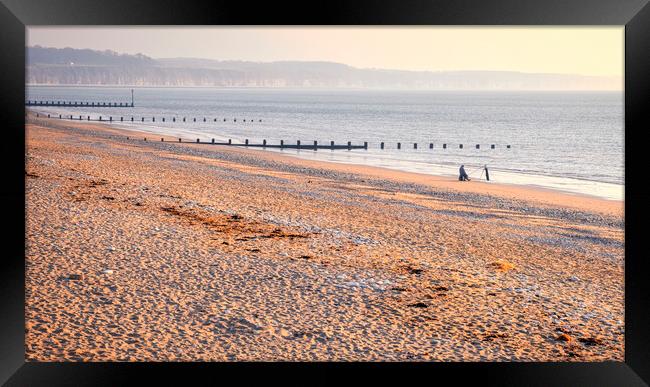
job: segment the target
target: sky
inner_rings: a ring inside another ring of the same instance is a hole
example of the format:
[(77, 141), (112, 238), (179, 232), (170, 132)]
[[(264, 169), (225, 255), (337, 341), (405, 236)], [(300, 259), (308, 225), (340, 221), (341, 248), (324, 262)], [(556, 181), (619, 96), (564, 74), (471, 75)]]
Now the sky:
[(624, 26), (572, 27), (392, 27), (317, 27), (231, 27), (227, 26), (185, 27), (115, 27), (77, 26), (37, 27), (27, 27), (27, 46), (86, 48), (132, 54), (141, 53), (154, 58), (170, 58), (179, 57), (268, 62), (282, 60), (331, 61), (362, 68), (441, 71), (477, 70), (482, 71), (517, 71), (533, 73), (554, 73), (622, 77), (624, 73)]

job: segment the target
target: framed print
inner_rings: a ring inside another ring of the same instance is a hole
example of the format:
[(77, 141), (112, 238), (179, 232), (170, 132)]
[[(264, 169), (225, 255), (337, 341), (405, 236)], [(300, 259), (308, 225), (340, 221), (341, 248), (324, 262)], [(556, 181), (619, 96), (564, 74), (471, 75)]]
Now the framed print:
[(246, 384), (269, 377), (300, 384), (333, 383), (341, 370), (366, 383), (441, 375), (461, 381), (501, 385), (645, 385), (650, 381), (643, 226), (647, 212), (642, 156), (645, 146), (649, 8), (645, 1), (495, 2), (328, 3), (297, 6), (149, 2), (3, 1), (2, 12), (4, 150), (6, 227), (4, 231), (2, 381), (9, 385), (122, 385), (141, 377), (166, 383), (217, 383), (226, 373)]

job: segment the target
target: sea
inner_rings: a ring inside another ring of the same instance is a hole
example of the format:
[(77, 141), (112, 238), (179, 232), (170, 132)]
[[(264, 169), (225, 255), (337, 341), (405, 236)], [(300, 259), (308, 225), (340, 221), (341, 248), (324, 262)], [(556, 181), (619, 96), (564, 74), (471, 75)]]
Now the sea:
[[(112, 125), (180, 137), (190, 140), (244, 142), (278, 144), (282, 140), (287, 144), (295, 144), (298, 139), (303, 144), (351, 143), (358, 145), (368, 141), (368, 149), (342, 150), (266, 149), (302, 158), (374, 166), (404, 171), (457, 177), (460, 164), (464, 165), (471, 178), (485, 181), (484, 169), (487, 165), (491, 182), (539, 187), (612, 200), (624, 200), (624, 97), (622, 91), (610, 92), (417, 91), (387, 90), (252, 88), (163, 88), (133, 87), (135, 106), (131, 108), (87, 107), (34, 107), (33, 110), (54, 115), (113, 118)], [(131, 103), (131, 87), (49, 86), (27, 86), (26, 100), (105, 102)]]

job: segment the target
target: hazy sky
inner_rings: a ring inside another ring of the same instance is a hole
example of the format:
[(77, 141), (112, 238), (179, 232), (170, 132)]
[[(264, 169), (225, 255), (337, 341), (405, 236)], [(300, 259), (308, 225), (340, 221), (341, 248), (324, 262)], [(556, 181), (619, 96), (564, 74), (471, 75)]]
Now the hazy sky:
[(122, 53), (140, 53), (156, 58), (187, 57), (229, 60), (266, 61), (287, 60), (316, 60), (340, 62), (356, 67), (413, 70), (496, 70), (590, 75), (621, 76), (624, 72), (624, 27), (337, 27), (138, 27), (134, 28), (112, 27), (29, 27), (27, 31), (27, 44), (61, 48), (65, 47), (113, 50)]

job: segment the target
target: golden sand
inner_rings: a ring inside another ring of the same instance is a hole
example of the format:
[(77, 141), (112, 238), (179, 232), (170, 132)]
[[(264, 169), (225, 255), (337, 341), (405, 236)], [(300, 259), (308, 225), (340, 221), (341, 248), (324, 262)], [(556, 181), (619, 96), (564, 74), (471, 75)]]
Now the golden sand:
[(26, 270), (26, 358), (30, 361), (200, 361), (252, 360), (523, 361), (623, 361), (624, 348), (624, 239), (622, 203), (529, 188), (428, 176), (368, 167), (302, 160), (275, 153), (208, 145), (152, 142), (154, 136), (124, 131), (102, 125), (32, 119), (27, 127), (26, 172), (27, 233)]

